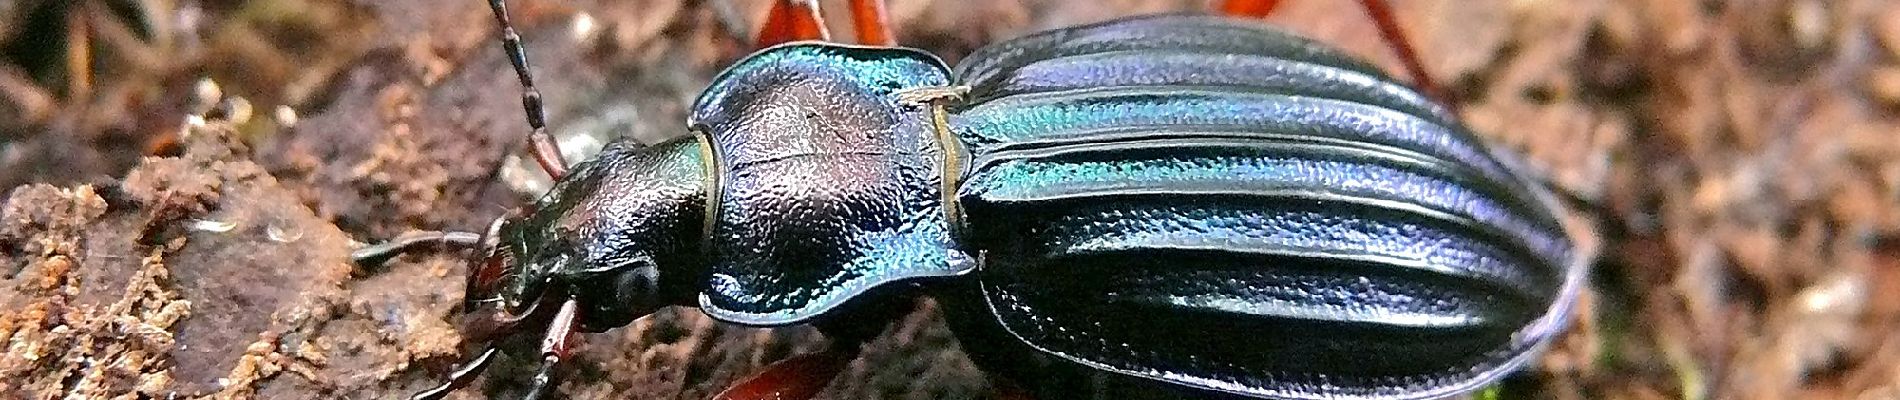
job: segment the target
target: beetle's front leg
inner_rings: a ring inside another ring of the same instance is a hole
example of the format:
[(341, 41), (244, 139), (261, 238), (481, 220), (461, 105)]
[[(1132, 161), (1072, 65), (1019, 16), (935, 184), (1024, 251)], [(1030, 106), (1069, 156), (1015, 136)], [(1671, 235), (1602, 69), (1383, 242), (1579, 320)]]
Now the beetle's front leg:
[(528, 395), (523, 400), (539, 400), (547, 397), (557, 385), (558, 381), (555, 375), (560, 365), (570, 355), (575, 343), (575, 324), (578, 317), (578, 301), (570, 298), (563, 303), (551, 322), (542, 342), (540, 353), (543, 358), (542, 362), (530, 384)]

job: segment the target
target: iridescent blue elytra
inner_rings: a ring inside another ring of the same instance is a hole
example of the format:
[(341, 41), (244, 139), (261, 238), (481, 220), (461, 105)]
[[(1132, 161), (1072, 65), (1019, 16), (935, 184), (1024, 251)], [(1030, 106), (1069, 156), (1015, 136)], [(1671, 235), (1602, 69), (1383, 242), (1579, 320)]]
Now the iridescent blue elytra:
[(923, 294), (938, 297), (967, 353), (986, 371), (1006, 376), (1043, 398), (1140, 398), (1408, 399), (1446, 397), (1481, 387), (1526, 363), (1559, 334), (1583, 277), (1586, 257), (1572, 242), (1545, 190), (1519, 174), (1439, 106), (1370, 66), (1316, 43), (1247, 21), (1173, 14), (1127, 19), (1040, 33), (979, 49), (953, 70), (930, 54), (910, 49), (795, 43), (761, 50), (726, 70), (694, 104), (688, 137), (649, 147), (618, 141), (596, 159), (580, 164), (524, 218), (501, 226), (502, 252), (520, 265), (500, 297), (514, 307), (549, 290), (592, 295), (581, 314), (584, 329), (607, 330), (667, 305), (693, 305), (722, 321), (757, 326), (814, 323), (829, 332), (876, 330), (888, 321), (885, 304)]

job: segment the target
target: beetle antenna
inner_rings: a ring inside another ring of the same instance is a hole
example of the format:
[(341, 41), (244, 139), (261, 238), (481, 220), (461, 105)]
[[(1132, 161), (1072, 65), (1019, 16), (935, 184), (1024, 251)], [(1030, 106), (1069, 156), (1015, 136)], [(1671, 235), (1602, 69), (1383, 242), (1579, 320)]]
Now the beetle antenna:
[(412, 231), (386, 242), (365, 246), (352, 251), (350, 256), (354, 264), (360, 266), (381, 264), (391, 258), (428, 246), (436, 246), (457, 251), (481, 246), (483, 241), (480, 234), (455, 231)]
[(522, 88), (522, 101), (527, 122), (532, 130), (529, 139), (531, 152), (545, 172), (553, 179), (558, 180), (565, 175), (568, 167), (556, 143), (546, 131), (546, 115), (541, 95), (533, 82), (524, 44), (517, 30), (513, 27), (504, 5), (504, 0), (488, 0), (496, 21), (501, 28), (501, 38), (503, 47), (515, 71)]

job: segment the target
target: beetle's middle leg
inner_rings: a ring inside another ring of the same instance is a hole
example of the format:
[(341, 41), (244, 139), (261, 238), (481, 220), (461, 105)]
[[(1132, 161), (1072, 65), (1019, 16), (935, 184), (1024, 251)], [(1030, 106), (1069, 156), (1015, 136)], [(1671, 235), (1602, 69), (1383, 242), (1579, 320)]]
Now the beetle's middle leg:
[(857, 357), (861, 346), (833, 344), (828, 350), (797, 355), (774, 363), (763, 372), (732, 386), (714, 397), (715, 400), (807, 400), (813, 397), (846, 368), (849, 362)]
[[(754, 48), (763, 48), (783, 43), (804, 40), (830, 41), (830, 35), (824, 24), (818, 0), (775, 0), (754, 42)], [(850, 0), (850, 10), (855, 34), (861, 44), (876, 46), (893, 46), (895, 42), (888, 19), (884, 0)]]
[(887, 288), (869, 293), (832, 311), (829, 317), (812, 323), (830, 342), (824, 350), (794, 356), (774, 363), (763, 372), (746, 379), (715, 396), (714, 400), (807, 400), (812, 398), (844, 371), (850, 362), (856, 359), (867, 344), (889, 330), (892, 321), (897, 321), (918, 309), (918, 298), (913, 295), (892, 291)]
[(894, 46), (895, 42), (885, 5), (885, 0), (851, 0), (850, 4), (854, 31), (860, 44), (875, 46)]
[(829, 34), (820, 15), (817, 0), (776, 0), (773, 4), (754, 42), (754, 48), (763, 48), (782, 43), (803, 40), (829, 40)]

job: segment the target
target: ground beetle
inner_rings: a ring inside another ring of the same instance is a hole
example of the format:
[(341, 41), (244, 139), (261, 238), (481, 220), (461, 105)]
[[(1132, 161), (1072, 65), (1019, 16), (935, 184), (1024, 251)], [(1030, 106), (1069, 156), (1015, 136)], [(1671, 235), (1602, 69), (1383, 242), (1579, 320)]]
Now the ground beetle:
[[(697, 99), (687, 125), (692, 135), (650, 146), (621, 139), (570, 170), (549, 138), (523, 50), (500, 0), (489, 0), (524, 91), (534, 155), (558, 183), (528, 210), (500, 219), (485, 234), (421, 232), (357, 251), (359, 262), (370, 262), (428, 243), (479, 246), (486, 254), (470, 271), (463, 334), (486, 347), (441, 386), (415, 396), (434, 399), (468, 383), (497, 353), (495, 342), (540, 334), (542, 364), (528, 396), (547, 395), (575, 332), (605, 331), (672, 305), (694, 306), (720, 321), (753, 326), (813, 323), (834, 340), (832, 350), (794, 357), (720, 395), (720, 399), (808, 398), (917, 295), (937, 297), (971, 358), (1003, 383), (1005, 397), (1403, 399), (1447, 397), (1485, 385), (1524, 364), (1560, 333), (1584, 275), (1585, 253), (1573, 244), (1549, 192), (1467, 131), (1449, 109), (1342, 52), (1241, 18), (1173, 14), (1131, 18), (1038, 33), (981, 48), (952, 70), (930, 53), (890, 45), (879, 0), (852, 1), (858, 36), (876, 47), (826, 43), (813, 1), (777, 1), (759, 38), (766, 47), (731, 66)], [(1418, 79), (1423, 77), (1383, 1), (1362, 1)], [(1263, 16), (1274, 0), (1226, 2), (1228, 14)]]

